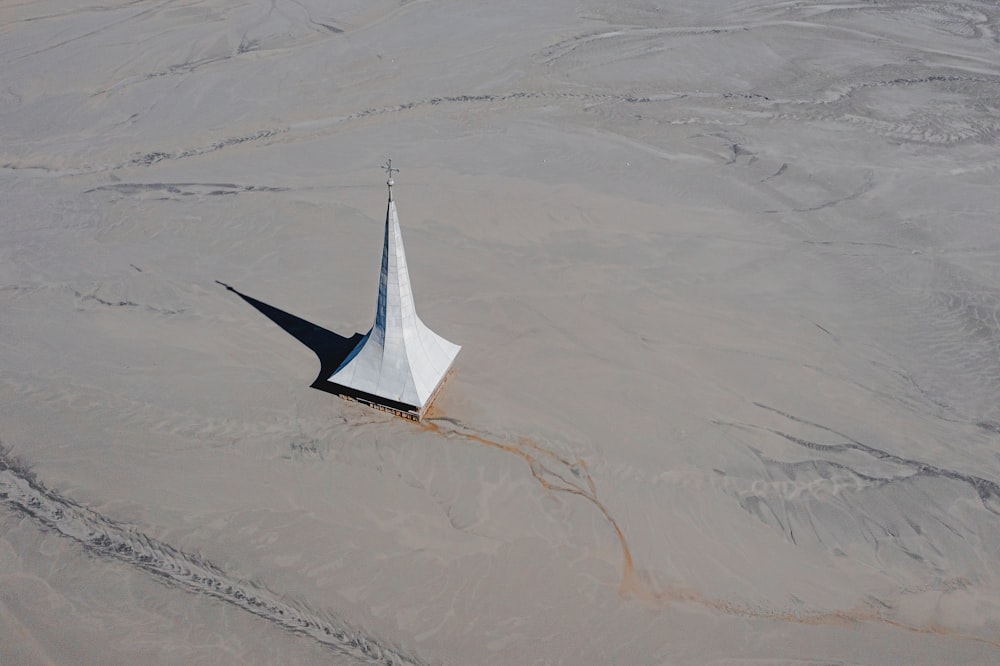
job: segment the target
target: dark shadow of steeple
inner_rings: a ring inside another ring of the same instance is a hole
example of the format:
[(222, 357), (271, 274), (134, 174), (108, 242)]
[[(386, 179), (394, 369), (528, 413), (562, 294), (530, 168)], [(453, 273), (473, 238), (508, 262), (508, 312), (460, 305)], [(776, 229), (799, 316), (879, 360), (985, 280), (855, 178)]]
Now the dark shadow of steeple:
[(242, 293), (226, 283), (216, 280), (217, 283), (236, 294), (314, 352), (320, 361), (321, 366), (318, 376), (310, 387), (337, 395), (341, 392), (336, 385), (327, 380), (357, 345), (364, 336), (359, 332), (350, 337), (345, 337), (325, 329), (305, 320)]

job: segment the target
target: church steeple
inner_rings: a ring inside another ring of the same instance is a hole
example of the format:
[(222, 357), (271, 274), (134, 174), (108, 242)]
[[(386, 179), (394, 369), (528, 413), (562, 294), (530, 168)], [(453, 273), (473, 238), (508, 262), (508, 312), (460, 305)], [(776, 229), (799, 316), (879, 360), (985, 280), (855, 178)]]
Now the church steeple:
[(384, 167), (389, 175), (387, 185), (389, 189), (378, 296), (374, 326), (328, 380), (347, 390), (342, 395), (385, 407), (406, 416), (419, 419), (426, 410), (454, 361), (460, 347), (437, 335), (423, 324), (416, 313), (395, 202), (392, 197), (393, 172), (398, 172), (389, 160)]

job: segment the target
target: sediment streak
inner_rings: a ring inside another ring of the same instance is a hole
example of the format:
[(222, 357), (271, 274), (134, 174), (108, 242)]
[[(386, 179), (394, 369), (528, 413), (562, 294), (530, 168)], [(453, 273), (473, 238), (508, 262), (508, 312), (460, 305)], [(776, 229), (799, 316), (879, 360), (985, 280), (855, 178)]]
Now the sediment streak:
[[(979, 636), (963, 634), (938, 625), (916, 626), (892, 619), (879, 608), (866, 605), (844, 610), (817, 611), (772, 609), (712, 598), (689, 586), (664, 584), (647, 578), (637, 570), (624, 532), (610, 511), (598, 498), (597, 487), (583, 459), (569, 459), (524, 437), (516, 444), (497, 441), (476, 433), (456, 419), (433, 415), (423, 423), (423, 428), (449, 439), (460, 439), (497, 449), (521, 458), (528, 464), (532, 476), (547, 492), (568, 494), (584, 498), (599, 510), (615, 533), (622, 553), (622, 570), (619, 593), (622, 598), (644, 601), (658, 608), (674, 603), (695, 603), (722, 614), (807, 625), (852, 626), (861, 623), (880, 623), (917, 634), (929, 634), (974, 641), (1000, 648), (1000, 642)], [(982, 498), (984, 484), (975, 484)], [(453, 428), (441, 428), (440, 423), (449, 423)], [(777, 412), (795, 420), (800, 420), (781, 412)], [(865, 446), (854, 441), (859, 448)], [(813, 423), (823, 430), (830, 430)], [(758, 406), (776, 411), (763, 405)]]
[(36, 480), (30, 471), (11, 457), (7, 451), (0, 449), (0, 502), (13, 510), (36, 520), (48, 528), (79, 543), (89, 552), (121, 561), (160, 578), (168, 584), (190, 592), (208, 595), (253, 614), (297, 635), (307, 636), (336, 652), (353, 657), (361, 662), (396, 666), (407, 664), (417, 666), (420, 662), (351, 627), (345, 622), (329, 613), (315, 611), (253, 583), (237, 579), (199, 556), (183, 552), (59, 495)]

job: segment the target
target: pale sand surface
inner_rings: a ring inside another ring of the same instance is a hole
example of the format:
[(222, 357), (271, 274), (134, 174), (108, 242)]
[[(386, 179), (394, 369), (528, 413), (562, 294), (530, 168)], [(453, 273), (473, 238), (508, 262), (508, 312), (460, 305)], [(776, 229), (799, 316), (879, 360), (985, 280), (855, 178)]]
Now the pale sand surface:
[[(461, 664), (997, 663), (1000, 659), (1000, 165), (1000, 10), (992, 3), (588, 2), (250, 2), (19, 3), (0, 7), (0, 441), (12, 451), (0, 466), (0, 663), (354, 663), (358, 660)], [(389, 156), (400, 169), (395, 190), (418, 311), (430, 328), (464, 347), (428, 425), (414, 425), (310, 388), (322, 365), (312, 350), (266, 316), (267, 305), (345, 337), (367, 330), (374, 310), (386, 193), (378, 166)]]

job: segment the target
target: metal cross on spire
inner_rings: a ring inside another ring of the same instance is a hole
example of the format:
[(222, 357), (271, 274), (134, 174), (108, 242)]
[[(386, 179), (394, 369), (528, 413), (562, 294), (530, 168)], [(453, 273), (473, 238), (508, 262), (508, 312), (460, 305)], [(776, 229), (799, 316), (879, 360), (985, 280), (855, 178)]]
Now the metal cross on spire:
[(392, 186), (394, 185), (394, 181), (392, 176), (393, 172), (399, 172), (399, 169), (392, 167), (391, 157), (382, 167), (388, 175), (387, 185), (389, 189), (389, 200), (392, 201)]

